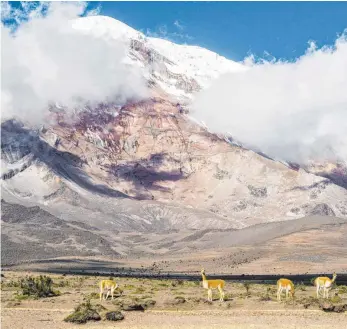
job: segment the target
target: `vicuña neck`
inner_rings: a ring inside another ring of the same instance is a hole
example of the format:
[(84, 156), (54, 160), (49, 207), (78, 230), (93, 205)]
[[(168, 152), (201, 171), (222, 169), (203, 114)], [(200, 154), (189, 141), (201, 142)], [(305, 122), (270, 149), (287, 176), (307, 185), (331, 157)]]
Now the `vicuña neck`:
[(206, 281), (206, 277), (204, 273), (202, 273), (202, 277), (203, 281)]

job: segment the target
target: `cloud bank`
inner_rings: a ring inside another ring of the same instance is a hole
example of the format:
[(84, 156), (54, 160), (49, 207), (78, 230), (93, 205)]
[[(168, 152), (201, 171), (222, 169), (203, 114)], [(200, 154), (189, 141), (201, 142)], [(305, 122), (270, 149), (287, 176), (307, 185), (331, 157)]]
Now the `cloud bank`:
[[(72, 21), (83, 15), (95, 14), (86, 12), (86, 3), (74, 2), (56, 3), (50, 2), (34, 6), (29, 3), (23, 3), (21, 8), (14, 8), (7, 4), (2, 3), (1, 44), (2, 48), (1, 61), (1, 102), (2, 120), (12, 117), (18, 117), (33, 124), (42, 123), (49, 104), (57, 102), (71, 108), (83, 105), (86, 99), (90, 104), (94, 103), (112, 101), (124, 102), (128, 99), (141, 98), (145, 96), (147, 91), (141, 74), (134, 68), (128, 67), (123, 61), (125, 57), (126, 45), (114, 41), (110, 43), (106, 40), (84, 34), (72, 28)], [(14, 31), (9, 22), (15, 22), (18, 26)]]
[(311, 43), (305, 54), (294, 62), (287, 62), (278, 60), (255, 62), (253, 57), (246, 58), (244, 63), (249, 69), (235, 73), (228, 73), (222, 76), (207, 89), (198, 94), (193, 105), (193, 112), (196, 119), (203, 121), (212, 132), (221, 133), (230, 133), (232, 137), (240, 141), (246, 146), (263, 152), (274, 158), (302, 163), (312, 159), (327, 161), (340, 159), (347, 162), (347, 29), (344, 34), (337, 39), (333, 47), (316, 48), (315, 44)]

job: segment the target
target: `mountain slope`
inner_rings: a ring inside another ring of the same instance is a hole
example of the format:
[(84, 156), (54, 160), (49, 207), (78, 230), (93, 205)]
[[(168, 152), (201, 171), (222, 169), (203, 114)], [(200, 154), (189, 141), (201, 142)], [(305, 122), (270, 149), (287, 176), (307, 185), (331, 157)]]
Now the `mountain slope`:
[[(101, 204), (112, 202), (131, 216), (120, 217), (101, 210), (106, 222), (114, 217), (114, 228), (122, 230), (149, 230), (176, 229), (239, 228), (259, 223), (290, 219), (312, 214), (347, 217), (347, 191), (327, 179), (310, 174), (302, 170), (293, 170), (278, 162), (273, 161), (251, 151), (230, 144), (208, 132), (188, 119), (175, 105), (164, 99), (155, 99), (125, 106), (118, 111), (116, 116), (106, 115), (111, 109), (106, 110), (105, 106), (81, 113), (77, 122), (67, 124), (61, 116), (60, 123), (34, 137), (30, 131), (15, 123), (2, 125), (3, 160), (15, 167), (18, 162), (25, 169), (14, 171), (9, 170), (2, 185), (7, 192), (46, 206), (51, 211), (72, 207), (70, 212), (77, 212), (79, 207), (85, 209), (87, 215), (88, 209), (100, 208)], [(146, 218), (142, 210), (145, 203), (155, 210), (152, 219)], [(78, 199), (88, 196), (86, 201), (77, 201), (68, 194), (70, 189)], [(24, 158), (30, 159), (23, 165)], [(95, 202), (93, 208), (87, 206)], [(139, 205), (137, 200), (144, 200)], [(30, 190), (35, 185), (35, 191)]]

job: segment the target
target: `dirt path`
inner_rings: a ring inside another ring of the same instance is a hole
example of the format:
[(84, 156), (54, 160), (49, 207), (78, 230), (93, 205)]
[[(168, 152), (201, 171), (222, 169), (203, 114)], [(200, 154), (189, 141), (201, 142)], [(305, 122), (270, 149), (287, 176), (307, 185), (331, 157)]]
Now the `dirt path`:
[[(252, 310), (216, 311), (204, 310), (196, 311), (176, 311), (153, 310), (144, 312), (125, 312), (125, 320), (116, 324), (105, 322), (88, 323), (82, 328), (91, 329), (95, 329), (99, 328), (108, 329), (115, 328), (150, 329), (169, 328), (167, 329), (186, 328), (198, 329), (202, 328), (255, 329), (271, 328), (282, 329), (294, 329), (303, 328), (308, 329), (312, 328), (317, 329), (342, 329), (346, 328), (347, 314), (329, 314), (316, 310)], [(38, 329), (51, 328), (49, 329), (81, 328), (81, 325), (74, 325), (63, 322), (63, 318), (69, 314), (69, 311), (60, 309), (39, 309), (11, 308), (2, 308), (2, 328), (7, 329)]]

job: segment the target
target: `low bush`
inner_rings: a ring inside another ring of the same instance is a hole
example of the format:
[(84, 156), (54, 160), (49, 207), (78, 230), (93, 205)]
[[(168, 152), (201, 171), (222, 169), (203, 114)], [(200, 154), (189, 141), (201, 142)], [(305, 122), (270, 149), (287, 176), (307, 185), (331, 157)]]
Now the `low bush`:
[(87, 300), (86, 302), (79, 305), (75, 308), (74, 312), (65, 318), (64, 321), (67, 322), (82, 324), (87, 322), (88, 321), (100, 321), (101, 317), (94, 306), (91, 305), (90, 300)]
[(25, 278), (20, 280), (20, 287), (22, 290), (22, 295), (25, 296), (31, 296), (37, 298), (51, 297), (59, 295), (59, 292), (53, 290), (53, 281), (50, 277), (41, 275), (41, 276), (35, 278), (33, 277), (27, 277)]

